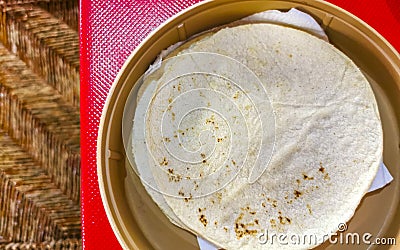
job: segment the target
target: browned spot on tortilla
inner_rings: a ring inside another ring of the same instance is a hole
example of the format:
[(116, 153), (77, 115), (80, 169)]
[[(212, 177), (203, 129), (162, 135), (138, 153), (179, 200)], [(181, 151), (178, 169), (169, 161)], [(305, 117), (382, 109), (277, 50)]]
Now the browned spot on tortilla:
[(166, 137), (165, 139), (164, 137), (164, 141), (167, 142), (171, 142), (170, 138)]
[(182, 192), (184, 191), (180, 191), (177, 193), (181, 196), (185, 196), (186, 195)]
[(259, 220), (257, 219), (254, 220), (255, 224), (259, 225), (257, 224), (259, 224)]
[(289, 54), (289, 57), (292, 58), (294, 56), (291, 54)]
[(321, 166), (320, 165), (319, 172), (324, 173), (325, 172), (325, 168)]
[(261, 205), (264, 207), (266, 207), (266, 204), (263, 202)]
[(246, 234), (249, 235), (253, 235), (257, 234), (257, 230), (252, 230), (246, 229), (245, 232), (245, 236)]
[(184, 201), (187, 202), (192, 199), (192, 194), (190, 194), (189, 197), (184, 198)]
[(161, 166), (167, 166), (168, 165), (168, 161), (165, 156), (164, 158), (163, 156), (163, 159), (160, 163)]
[(169, 178), (168, 176), (170, 182), (175, 181), (173, 182), (177, 182), (181, 181), (182, 177), (180, 174), (173, 174), (173, 169), (168, 169), (169, 174)]
[(236, 165), (236, 163), (233, 159), (232, 161), (233, 165)]
[(278, 217), (280, 224), (284, 224), (288, 223), (291, 224), (291, 220), (287, 217), (278, 216)]
[(309, 214), (312, 214), (312, 212), (310, 204), (307, 204), (306, 206), (309, 212)]
[(303, 173), (302, 176), (303, 174), (303, 179), (306, 180), (313, 180), (314, 178), (315, 177), (311, 177)]
[(202, 223), (204, 227), (206, 227), (208, 223), (206, 218), (205, 215), (201, 214), (203, 215), (200, 215), (199, 219), (201, 223)]
[(200, 154), (202, 158), (205, 158), (207, 156), (203, 153)]
[(228, 232), (228, 228), (226, 227), (222, 228), (226, 231), (224, 232)]
[(207, 161), (205, 159), (201, 162), (203, 163), (206, 163)]
[(215, 125), (215, 118), (213, 114), (211, 117), (206, 119), (205, 123), (207, 124), (211, 124), (210, 123), (214, 125)]
[(274, 207), (277, 207), (277, 200), (274, 200), (268, 197), (267, 198), (266, 200)]
[(297, 190), (294, 190), (295, 199), (299, 198), (302, 194), (303, 193)]
[(179, 175), (174, 176), (176, 177), (172, 179), (176, 182), (179, 182), (182, 178), (182, 176), (178, 174)]
[(238, 217), (235, 221), (234, 228), (236, 234), (236, 238), (239, 239), (247, 235), (255, 235), (257, 234), (257, 230), (253, 230), (248, 228), (250, 226), (254, 226), (254, 223), (249, 223), (247, 224), (240, 222), (243, 218), (244, 214), (242, 213), (240, 213)]
[(172, 103), (173, 99), (171, 98), (169, 98), (168, 101), (170, 103)]
[(327, 172), (324, 176), (325, 181), (326, 180), (330, 180), (330, 178)]
[(243, 219), (244, 214), (242, 213), (240, 213), (238, 217), (239, 218), (236, 218), (235, 222), (237, 225), (238, 221), (239, 221)]
[(224, 139), (222, 138), (218, 138), (217, 141), (220, 142)]
[(216, 221), (214, 221), (214, 225), (216, 225), (217, 227), (218, 223), (217, 221)]
[(296, 179), (297, 184), (299, 185), (301, 182), (299, 179)]

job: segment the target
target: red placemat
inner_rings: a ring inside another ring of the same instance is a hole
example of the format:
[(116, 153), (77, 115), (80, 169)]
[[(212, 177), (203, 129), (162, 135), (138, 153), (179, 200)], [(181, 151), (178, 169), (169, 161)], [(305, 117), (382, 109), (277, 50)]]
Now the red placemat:
[[(155, 28), (171, 16), (199, 1), (200, 0), (181, 0), (175, 1), (163, 0), (119, 1), (81, 0), (80, 38), (81, 54), (81, 138), (82, 168), (81, 175), (82, 237), (84, 249), (117, 249), (121, 248), (112, 231), (108, 221), (102, 204), (97, 181), (96, 162), (96, 146), (99, 123), (103, 107), (111, 86), (118, 72), (127, 58), (137, 45)], [(328, 0), (331, 2), (349, 11), (362, 19), (378, 31), (399, 51), (400, 47), (400, 5), (398, 0), (383, 0), (379, 1), (369, 0)]]

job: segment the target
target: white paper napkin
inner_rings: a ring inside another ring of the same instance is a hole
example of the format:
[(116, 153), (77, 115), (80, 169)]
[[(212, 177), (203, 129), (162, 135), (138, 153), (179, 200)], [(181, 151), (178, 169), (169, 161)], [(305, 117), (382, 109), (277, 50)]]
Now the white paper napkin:
[(381, 162), (376, 176), (371, 185), (368, 191), (369, 192), (375, 191), (376, 190), (382, 188), (388, 184), (393, 180), (393, 178), (387, 168), (384, 164), (385, 163)]
[[(287, 12), (283, 12), (276, 10), (271, 10), (255, 14), (242, 19), (241, 21), (251, 21), (271, 23), (279, 24), (283, 24), (299, 29), (303, 30), (316, 36), (326, 41), (329, 41), (327, 35), (321, 27), (314, 18), (307, 14), (296, 9), (292, 8)], [(381, 188), (390, 183), (394, 179), (382, 161), (381, 163), (376, 176), (368, 191), (371, 192)], [(217, 250), (218, 248), (214, 245), (206, 240), (205, 240), (197, 236), (198, 243), (201, 250)]]

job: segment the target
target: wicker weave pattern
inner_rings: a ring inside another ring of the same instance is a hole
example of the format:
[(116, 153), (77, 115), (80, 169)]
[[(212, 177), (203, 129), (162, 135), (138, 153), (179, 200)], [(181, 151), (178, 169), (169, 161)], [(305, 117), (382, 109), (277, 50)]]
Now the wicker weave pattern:
[(14, 138), (38, 160), (53, 179), (56, 184), (75, 202), (79, 201), (80, 164), (79, 159), (79, 141), (80, 137), (79, 112), (65, 102), (60, 94), (51, 87), (44, 83), (26, 67), (26, 65), (0, 45), (0, 92), (5, 100), (0, 115), (3, 126), (7, 128), (10, 135)]
[(28, 8), (18, 5), (10, 7), (5, 7), (6, 11), (2, 13), (3, 27), (3, 41), (7, 48), (25, 61), (32, 70), (42, 76), (45, 80), (62, 94), (64, 98), (74, 106), (79, 107), (79, 41), (77, 33), (67, 25), (40, 8), (32, 6)]
[(0, 243), (0, 248), (6, 250), (24, 250), (33, 249), (54, 250), (62, 250), (66, 249), (75, 250), (82, 249), (82, 243), (80, 240), (74, 239), (68, 239), (66, 240), (62, 240), (46, 242), (36, 243), (24, 243), (8, 242)]
[(80, 138), (79, 103), (79, 44), (77, 32), (78, 26), (78, 0), (46, 0), (42, 1), (20, 0), (7, 0), (0, 3), (0, 169), (0, 249), (81, 249), (80, 194)]
[[(4, 132), (0, 130), (0, 156), (3, 160), (0, 164), (1, 173), (0, 178), (0, 186), (3, 190), (7, 190), (1, 198), (2, 200), (1, 214), (4, 219), (1, 227), (3, 235), (6, 235), (14, 241), (29, 242), (35, 242), (50, 241), (54, 238), (61, 239), (73, 236), (78, 237), (80, 233), (80, 209), (54, 184), (44, 170), (36, 164), (24, 150), (23, 150)], [(63, 210), (57, 209), (58, 208), (63, 208)]]
[(40, 1), (39, 4), (40, 7), (46, 10), (50, 13), (55, 17), (63, 21), (69, 25), (73, 30), (78, 31), (79, 27), (78, 18), (75, 18), (78, 16), (79, 2), (78, 0), (64, 1), (66, 0), (54, 0), (52, 1)]
[(63, 21), (76, 31), (78, 31), (79, 23), (78, 25), (78, 20), (79, 0), (4, 0), (2, 2), (3, 6), (7, 6), (24, 5), (29, 4), (36, 5), (47, 11), (55, 17)]

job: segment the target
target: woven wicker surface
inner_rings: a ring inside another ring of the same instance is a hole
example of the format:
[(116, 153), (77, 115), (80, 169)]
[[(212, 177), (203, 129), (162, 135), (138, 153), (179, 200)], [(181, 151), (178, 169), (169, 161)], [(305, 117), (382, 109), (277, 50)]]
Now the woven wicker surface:
[(0, 3), (0, 166), (0, 249), (81, 249), (80, 190), (80, 140), (79, 107), (79, 55), (78, 26), (78, 0), (48, 0), (44, 1), (18, 0), (7, 0)]

